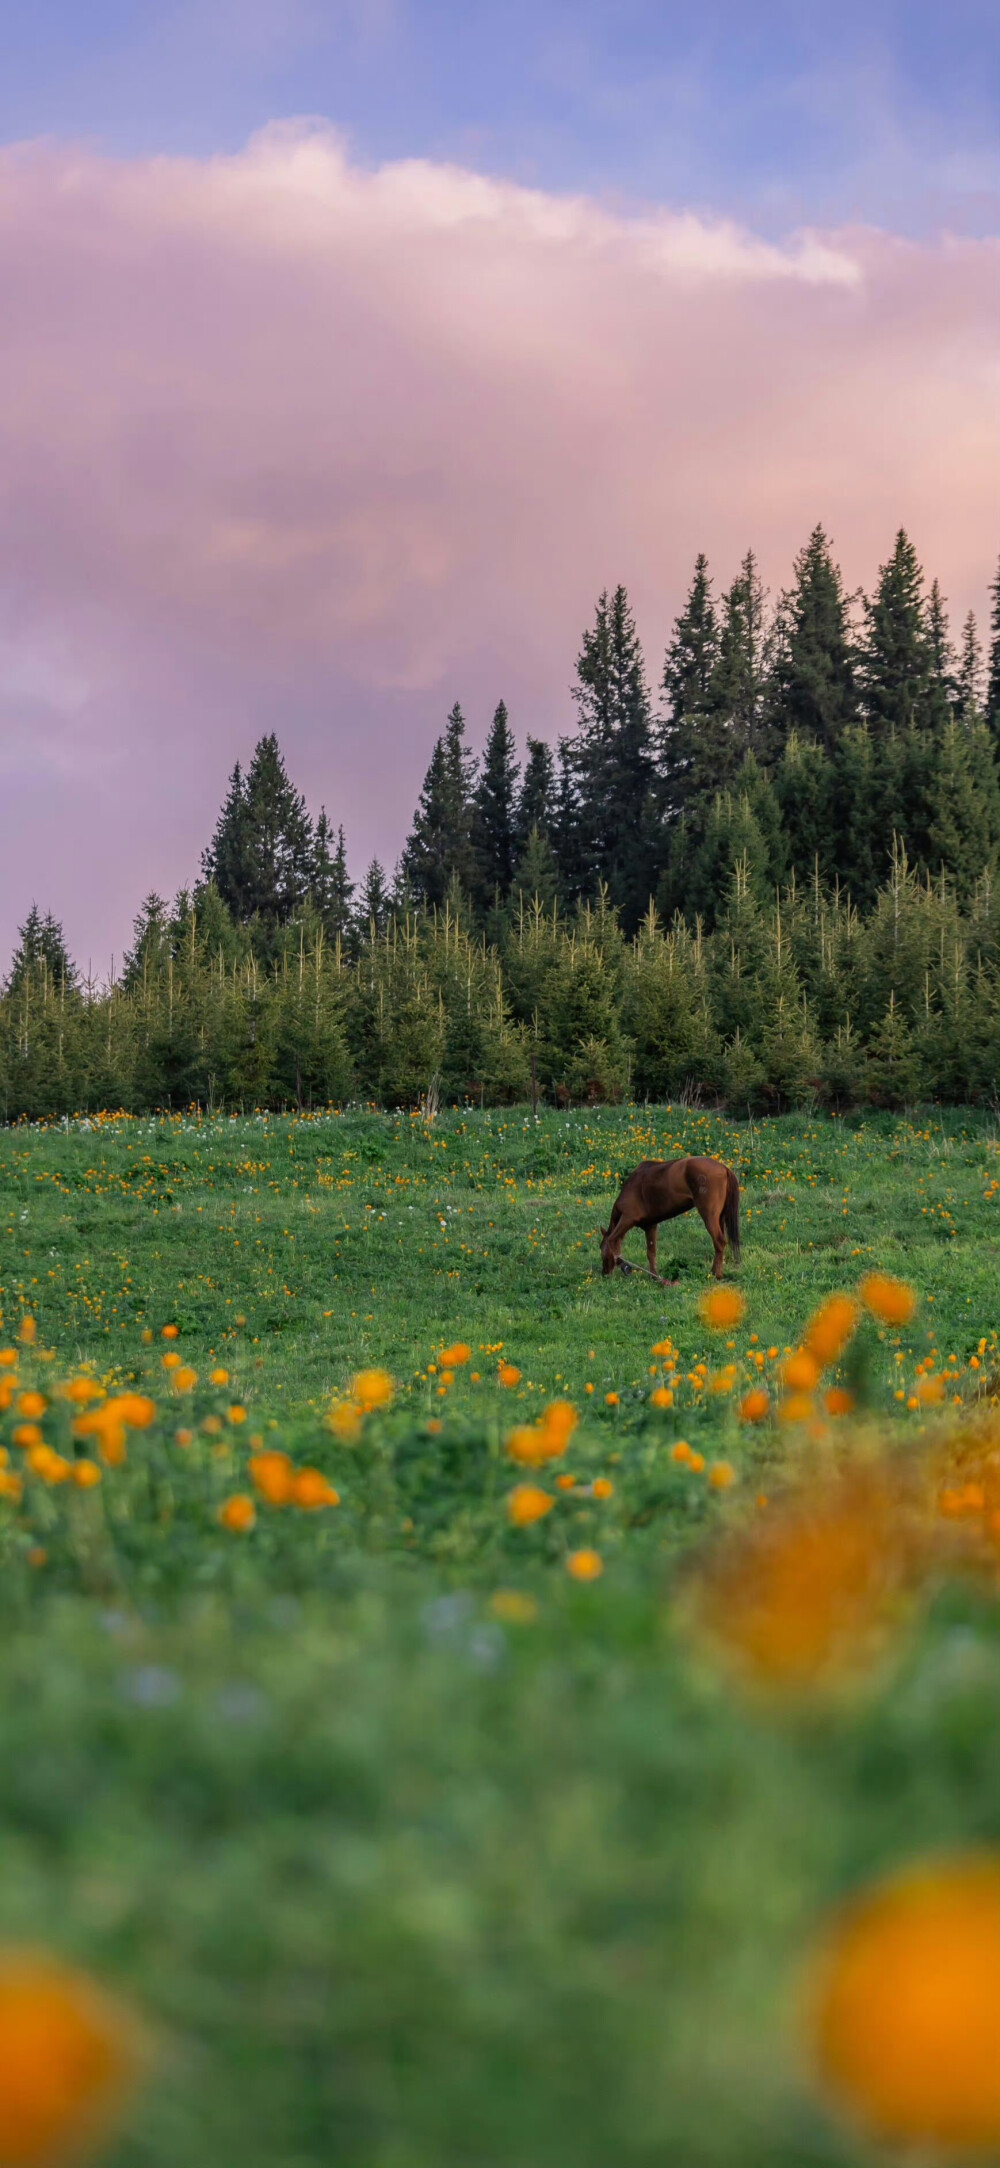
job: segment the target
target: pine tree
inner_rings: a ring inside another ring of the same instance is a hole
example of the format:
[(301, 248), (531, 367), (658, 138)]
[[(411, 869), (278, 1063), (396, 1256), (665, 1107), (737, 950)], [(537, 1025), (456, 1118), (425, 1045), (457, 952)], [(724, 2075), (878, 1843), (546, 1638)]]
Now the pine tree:
[(465, 722), (460, 706), (456, 702), (448, 717), (445, 733), (436, 743), (428, 766), (410, 837), (403, 853), (403, 872), (415, 899), (427, 909), (443, 906), (452, 880), (456, 877), (467, 895), (473, 891), (475, 871), (472, 843), (473, 794), (475, 786), (474, 762), (464, 743)]
[(347, 938), (353, 923), (351, 903), (355, 887), (348, 874), (344, 828), (339, 826), (334, 846), (333, 831), (324, 807), (321, 808), (313, 836), (309, 896), (327, 937), (332, 940)]
[(927, 628), (931, 659), (931, 677), (930, 702), (926, 726), (938, 731), (945, 730), (952, 717), (958, 698), (954, 651), (951, 641), (945, 600), (941, 594), (939, 582), (935, 577), (930, 592), (927, 609)]
[(284, 925), (305, 900), (309, 891), (313, 839), (303, 799), (291, 784), (275, 734), (260, 739), (245, 778), (236, 764), (212, 842), (202, 859), (204, 876), (213, 881), (237, 924), (258, 919), (266, 930)]
[(368, 868), (360, 891), (356, 914), (357, 933), (365, 941), (371, 936), (379, 938), (386, 932), (391, 912), (391, 898), (383, 867), (377, 859), (373, 859)]
[(717, 657), (710, 684), (712, 698), (719, 715), (728, 727), (732, 760), (738, 761), (759, 744), (766, 655), (765, 616), (766, 597), (753, 551), (749, 550), (731, 587), (724, 596)]
[(593, 629), (584, 633), (573, 694), (577, 710), (577, 735), (566, 743), (566, 758), (575, 782), (583, 893), (594, 896), (603, 884), (631, 927), (637, 924), (647, 903), (648, 873), (641, 848), (644, 817), (653, 779), (650, 711), (642, 652), (626, 591), (620, 584), (610, 597), (605, 591), (599, 598)]
[(33, 901), (25, 922), (18, 930), (18, 938), (6, 984), (6, 992), (18, 992), (27, 981), (41, 980), (54, 990), (69, 992), (77, 987), (78, 975), (67, 948), (61, 926), (50, 913), (42, 914)]
[(155, 892), (149, 892), (133, 922), (132, 944), (123, 956), (122, 987), (129, 991), (149, 984), (165, 968), (172, 950), (166, 901)]
[(519, 850), (523, 854), (533, 830), (537, 830), (540, 836), (551, 838), (556, 826), (556, 787), (555, 764), (551, 747), (546, 741), (527, 736), (527, 753), (517, 811), (516, 837)]
[(991, 586), (990, 641), (988, 679), (985, 700), (985, 719), (996, 747), (1000, 750), (1000, 566)]
[(970, 727), (983, 719), (981, 702), (983, 686), (982, 651), (975, 614), (970, 609), (963, 624), (962, 639), (956, 679), (956, 712), (959, 720)]
[(519, 771), (505, 703), (501, 700), (495, 710), (473, 799), (473, 847), (475, 859), (475, 893), (480, 905), (485, 908), (497, 897), (504, 900), (510, 891), (517, 854), (518, 803), (517, 794)]
[(858, 712), (848, 607), (839, 570), (822, 526), (816, 526), (794, 563), (794, 585), (780, 600), (774, 668), (768, 701), (768, 744), (775, 752), (790, 735), (816, 740), (830, 751)]
[(511, 894), (516, 903), (530, 905), (537, 899), (549, 910), (557, 900), (559, 891), (559, 871), (554, 852), (548, 838), (533, 826), (515, 869)]
[(932, 642), (923, 595), (923, 575), (912, 544), (902, 528), (897, 534), (893, 554), (880, 571), (874, 598), (865, 602), (866, 627), (861, 657), (862, 694), (870, 727), (880, 739), (896, 731), (933, 728), (941, 723), (940, 694), (935, 678)]
[(666, 654), (661, 684), (665, 707), (658, 726), (658, 762), (661, 802), (668, 819), (675, 818), (699, 799), (711, 798), (727, 781), (728, 759), (725, 724), (718, 727), (715, 686), (719, 652), (719, 630), (705, 555), (699, 553), (686, 605), (676, 620)]

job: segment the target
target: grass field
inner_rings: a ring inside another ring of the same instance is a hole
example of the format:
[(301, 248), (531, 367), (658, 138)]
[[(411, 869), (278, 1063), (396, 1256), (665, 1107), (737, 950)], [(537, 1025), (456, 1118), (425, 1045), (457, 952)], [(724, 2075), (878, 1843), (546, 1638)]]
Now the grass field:
[[(933, 1426), (996, 1393), (1000, 1143), (979, 1115), (755, 1122), (663, 1108), (567, 1114), (447, 1113), (436, 1122), (358, 1114), (304, 1120), (116, 1120), (0, 1136), (3, 1336), (20, 1347), (19, 1388), (42, 1393), (42, 1441), (68, 1460), (75, 1407), (57, 1379), (150, 1395), (157, 1412), (103, 1463), (90, 1491), (31, 1470), (11, 1387), (0, 1431), (23, 1495), (0, 1500), (3, 1616), (0, 1937), (67, 1955), (138, 2012), (152, 2039), (149, 2076), (104, 2156), (120, 2168), (445, 2168), (676, 2163), (678, 2168), (843, 2168), (879, 2157), (825, 2102), (800, 2034), (798, 1983), (813, 1940), (844, 1895), (922, 1854), (995, 1845), (1000, 1834), (1000, 1627), (994, 1574), (935, 1574), (855, 1691), (777, 1702), (738, 1691), (688, 1628), (678, 1593), (706, 1542), (767, 1512), (795, 1464), (815, 1466), (855, 1432), (825, 1421), (742, 1423), (740, 1400), (776, 1374), (820, 1300), (878, 1267), (906, 1279), (919, 1299), (905, 1329), (864, 1320), (836, 1380), (916, 1465)], [(743, 1187), (743, 1321), (714, 1333), (700, 1316), (712, 1247), (694, 1214), (662, 1230), (660, 1266), (678, 1285), (600, 1276), (596, 1237), (623, 1173), (641, 1157), (712, 1151), (735, 1164)], [(246, 1472), (262, 1448), (315, 1468), (340, 1501), (309, 1511), (267, 1504)], [(569, 1399), (581, 1421), (559, 1461), (515, 1468), (504, 1441), (554, 1399)], [(354, 1372), (378, 1365), (396, 1380), (393, 1405), (359, 1419), (344, 1398)], [(533, 1525), (512, 1525), (508, 1494), (527, 1479), (552, 1501)], [(255, 1525), (229, 1528), (218, 1517), (232, 1497), (256, 1497)]]

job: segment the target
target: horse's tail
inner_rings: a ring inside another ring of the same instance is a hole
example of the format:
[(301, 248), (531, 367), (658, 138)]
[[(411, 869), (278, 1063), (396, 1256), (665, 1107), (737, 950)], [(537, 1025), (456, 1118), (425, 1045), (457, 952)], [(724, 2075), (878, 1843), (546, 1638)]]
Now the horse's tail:
[(739, 1183), (733, 1170), (729, 1168), (727, 1172), (726, 1196), (722, 1214), (722, 1226), (730, 1246), (734, 1264), (738, 1265), (741, 1261), (740, 1222), (739, 1213)]

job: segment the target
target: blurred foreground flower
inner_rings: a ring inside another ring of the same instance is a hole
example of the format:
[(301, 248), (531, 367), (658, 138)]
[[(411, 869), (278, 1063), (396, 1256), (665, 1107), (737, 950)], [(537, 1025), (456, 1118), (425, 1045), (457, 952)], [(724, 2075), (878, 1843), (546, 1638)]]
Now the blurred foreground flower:
[(546, 1516), (555, 1504), (554, 1498), (539, 1487), (531, 1484), (519, 1484), (508, 1496), (508, 1514), (513, 1527), (525, 1527)]
[(51, 2168), (90, 2149), (106, 2135), (138, 2073), (140, 2061), (139, 2032), (128, 2013), (100, 1994), (88, 1978), (41, 1951), (0, 1952), (0, 2161), (4, 2168)]
[(471, 1355), (471, 1349), (466, 1343), (455, 1343), (441, 1351), (439, 1360), (442, 1367), (452, 1369), (461, 1367), (469, 1362)]
[(812, 2017), (814, 2058), (820, 2075), (837, 2103), (878, 2139), (959, 2150), (1000, 2147), (1000, 1856), (976, 1855), (915, 1866), (860, 1897), (834, 1920), (816, 1962)]
[(803, 1348), (813, 1359), (819, 1370), (825, 1369), (838, 1360), (856, 1330), (860, 1313), (858, 1301), (853, 1296), (834, 1292), (815, 1312), (806, 1327), (802, 1341)]
[(389, 1406), (394, 1396), (394, 1382), (390, 1373), (384, 1369), (375, 1368), (360, 1371), (353, 1380), (351, 1391), (355, 1403), (366, 1413)]
[(736, 1288), (716, 1287), (705, 1292), (699, 1300), (699, 1310), (703, 1323), (716, 1330), (729, 1329), (739, 1324), (745, 1314), (746, 1304), (743, 1296)]
[(534, 1425), (519, 1425), (507, 1438), (507, 1450), (511, 1458), (522, 1466), (537, 1467), (561, 1456), (566, 1450), (578, 1422), (577, 1411), (567, 1400), (552, 1401)]
[(885, 1273), (873, 1272), (861, 1281), (860, 1295), (867, 1309), (882, 1322), (892, 1326), (902, 1326), (910, 1322), (916, 1307), (916, 1298), (912, 1289), (905, 1283)]
[(693, 1589), (695, 1621), (744, 1679), (759, 1687), (793, 1693), (840, 1680), (877, 1656), (903, 1609), (917, 1558), (923, 1551), (919, 1527), (903, 1488), (881, 1468), (868, 1466), (806, 1485), (712, 1549), (695, 1572)]

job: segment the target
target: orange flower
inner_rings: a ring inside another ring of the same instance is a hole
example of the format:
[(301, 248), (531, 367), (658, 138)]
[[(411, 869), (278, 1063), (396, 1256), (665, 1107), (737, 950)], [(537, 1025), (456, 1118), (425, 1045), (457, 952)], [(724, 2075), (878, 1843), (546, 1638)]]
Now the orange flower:
[(156, 1404), (149, 1396), (133, 1392), (127, 1392), (113, 1397), (106, 1404), (105, 1412), (114, 1416), (129, 1427), (139, 1429), (150, 1427), (156, 1417)]
[(89, 1378), (83, 1376), (70, 1380), (63, 1389), (65, 1397), (74, 1404), (85, 1405), (91, 1400), (102, 1397), (103, 1389)]
[(591, 1487), (593, 1498), (603, 1501), (613, 1496), (614, 1487), (610, 1479), (603, 1477), (597, 1477)]
[(806, 1349), (800, 1349), (785, 1359), (782, 1368), (782, 1379), (785, 1386), (794, 1392), (810, 1393), (817, 1382), (819, 1371), (819, 1365), (814, 1355)]
[(0, 1497), (5, 1498), (12, 1503), (19, 1503), (23, 1493), (23, 1484), (20, 1476), (2, 1468), (0, 1472)]
[(916, 1298), (912, 1289), (905, 1283), (885, 1273), (876, 1272), (868, 1275), (861, 1283), (860, 1295), (867, 1309), (879, 1320), (891, 1326), (905, 1326), (913, 1316), (916, 1306)]
[(212, 1385), (223, 1386), (229, 1384), (229, 1372), (225, 1368), (217, 1367), (210, 1372), (209, 1381)]
[(736, 1480), (735, 1471), (730, 1463), (723, 1460), (712, 1464), (709, 1470), (708, 1480), (712, 1487), (719, 1490), (725, 1489), (733, 1485)]
[(27, 1456), (28, 1465), (33, 1473), (50, 1485), (57, 1485), (72, 1478), (74, 1464), (47, 1445), (43, 1444), (30, 1450)]
[(603, 1572), (603, 1562), (598, 1552), (590, 1548), (582, 1548), (568, 1554), (566, 1561), (566, 1570), (575, 1579), (586, 1582), (599, 1578)]
[(33, 1345), (37, 1337), (37, 1324), (35, 1318), (30, 1315), (26, 1315), (22, 1318), (19, 1333), (19, 1337), (23, 1345)]
[(223, 1527), (231, 1532), (240, 1533), (247, 1533), (253, 1528), (256, 1518), (256, 1511), (252, 1497), (244, 1493), (234, 1493), (229, 1496), (220, 1508), (218, 1517)]
[(946, 1396), (946, 1388), (941, 1377), (924, 1377), (918, 1388), (918, 1399), (922, 1405), (932, 1405), (942, 1403)]
[(692, 1456), (692, 1451), (689, 1444), (682, 1440), (676, 1442), (671, 1449), (671, 1458), (674, 1462), (682, 1465), (690, 1463)]
[(672, 1389), (663, 1386), (659, 1386), (650, 1393), (650, 1404), (656, 1408), (663, 1409), (672, 1407), (674, 1400), (674, 1394)]
[(828, 1414), (836, 1417), (852, 1413), (854, 1406), (854, 1396), (849, 1390), (843, 1387), (833, 1387), (828, 1389), (824, 1397), (825, 1405)]
[(471, 1354), (471, 1348), (463, 1343), (456, 1343), (440, 1352), (440, 1364), (445, 1368), (453, 1369), (461, 1367), (469, 1361)]
[(169, 1351), (161, 1357), (163, 1367), (169, 1371), (180, 1366), (181, 1358), (179, 1354), (175, 1351)]
[(813, 2043), (817, 2069), (833, 2095), (875, 2138), (920, 2148), (993, 2149), (1000, 2145), (1000, 1857), (984, 1854), (932, 1861), (909, 1869), (860, 1896), (834, 1920), (815, 1968)]
[(343, 1401), (334, 1405), (326, 1417), (326, 1427), (345, 1443), (353, 1442), (358, 1436), (362, 1426), (364, 1412), (355, 1401)]
[(543, 1518), (550, 1512), (555, 1502), (551, 1495), (535, 1485), (525, 1483), (517, 1486), (508, 1496), (508, 1515), (514, 1527), (526, 1527)]
[(101, 1482), (101, 1471), (96, 1462), (87, 1458), (79, 1458), (72, 1465), (73, 1480), (77, 1486), (84, 1489), (94, 1487)]
[(196, 1371), (192, 1367), (183, 1365), (174, 1371), (173, 1382), (175, 1389), (179, 1392), (184, 1393), (192, 1391), (198, 1383)]
[(178, 1446), (182, 1448), (190, 1447), (193, 1441), (193, 1432), (187, 1428), (179, 1428), (175, 1434), (175, 1440)]
[(790, 1423), (797, 1423), (809, 1420), (815, 1412), (813, 1400), (808, 1393), (791, 1393), (779, 1405), (778, 1412), (780, 1420)]
[(620, 1405), (620, 1396), (616, 1391), (610, 1391), (605, 1396), (605, 1404), (612, 1408)]
[(90, 2146), (104, 2136), (137, 2072), (139, 2058), (138, 2034), (126, 2012), (101, 1996), (87, 1977), (40, 1950), (9, 1950), (0, 1957), (0, 2158), (7, 2168), (42, 2168)]
[(745, 1422), (755, 1423), (763, 1421), (769, 1413), (770, 1403), (768, 1392), (760, 1386), (748, 1391), (741, 1399), (738, 1410), (740, 1419)]
[(837, 1360), (856, 1330), (860, 1309), (855, 1298), (846, 1294), (834, 1293), (820, 1306), (807, 1325), (802, 1344), (814, 1358), (819, 1368), (824, 1369)]
[(801, 1492), (725, 1543), (707, 1563), (701, 1582), (700, 1617), (711, 1635), (749, 1680), (779, 1690), (799, 1691), (838, 1677), (880, 1648), (887, 1628), (895, 1621), (916, 1555), (915, 1536), (905, 1512), (906, 1500), (879, 1471), (864, 1470)]
[(439, 1435), (443, 1430), (443, 1422), (437, 1418), (433, 1418), (428, 1420), (425, 1427), (428, 1433), (432, 1435)]
[(354, 1379), (352, 1387), (353, 1398), (365, 1414), (390, 1405), (394, 1395), (394, 1382), (389, 1372), (381, 1367), (360, 1371)]
[(36, 1419), (43, 1416), (47, 1407), (46, 1397), (37, 1391), (26, 1391), (21, 1394), (18, 1401), (18, 1410), (21, 1415), (31, 1419)]
[(740, 1323), (745, 1314), (746, 1304), (743, 1296), (737, 1289), (718, 1286), (705, 1292), (699, 1300), (699, 1312), (704, 1323), (715, 1330), (731, 1329)]
[(20, 1448), (27, 1450), (42, 1444), (43, 1433), (37, 1423), (24, 1423), (17, 1426), (12, 1433), (13, 1443)]
[(692, 1472), (696, 1473), (700, 1473), (704, 1471), (706, 1463), (703, 1455), (699, 1452), (695, 1451), (690, 1451), (688, 1458), (688, 1465)]
[(653, 1345), (651, 1351), (653, 1355), (662, 1358), (669, 1358), (674, 1353), (672, 1342), (668, 1339), (657, 1342)]
[(282, 1506), (288, 1503), (292, 1493), (293, 1471), (291, 1460), (285, 1452), (276, 1449), (255, 1454), (248, 1462), (248, 1471), (255, 1486), (267, 1502), (275, 1506)]
[(13, 1348), (4, 1348), (0, 1350), (0, 1366), (5, 1367), (16, 1366), (19, 1359), (17, 1350)]
[(162, 1327), (162, 1338), (172, 1340), (177, 1338), (179, 1334), (179, 1328), (176, 1324), (168, 1323)]
[(507, 1624), (530, 1624), (538, 1617), (538, 1605), (533, 1597), (521, 1591), (501, 1589), (494, 1592), (490, 1599), (490, 1608), (494, 1616)]
[(501, 1386), (505, 1388), (514, 1388), (520, 1381), (522, 1373), (513, 1363), (503, 1362), (498, 1367), (498, 1379)]
[(565, 1452), (578, 1422), (577, 1412), (568, 1401), (554, 1401), (546, 1408), (536, 1424), (518, 1426), (507, 1438), (507, 1451), (520, 1465), (536, 1467), (559, 1457)]
[(227, 1419), (231, 1425), (239, 1426), (246, 1420), (247, 1412), (245, 1408), (238, 1404), (234, 1404), (227, 1409)]
[(299, 1470), (294, 1476), (291, 1489), (292, 1503), (303, 1510), (311, 1511), (327, 1506), (337, 1506), (340, 1502), (339, 1494), (328, 1482), (322, 1472), (314, 1468), (307, 1467)]

